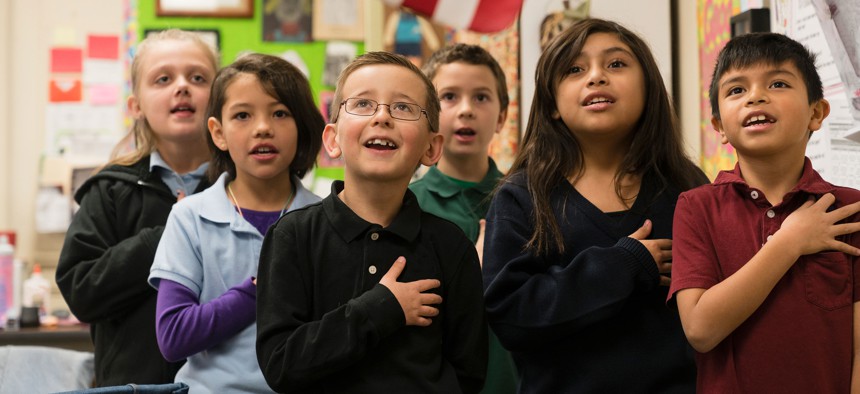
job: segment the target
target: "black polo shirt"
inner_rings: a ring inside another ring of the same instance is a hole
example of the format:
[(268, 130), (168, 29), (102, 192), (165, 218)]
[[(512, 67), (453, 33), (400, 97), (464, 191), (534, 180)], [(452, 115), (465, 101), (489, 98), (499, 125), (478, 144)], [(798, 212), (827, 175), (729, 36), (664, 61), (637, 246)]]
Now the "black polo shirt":
[[(306, 392), (429, 392), (441, 393), (478, 392), (483, 385), (487, 361), (487, 343), (481, 273), (475, 248), (456, 225), (421, 210), (413, 193), (407, 190), (399, 213), (388, 228), (362, 220), (336, 196), (345, 187), (340, 180), (332, 185), (332, 193), (321, 202), (287, 214), (270, 229), (263, 242), (257, 282), (257, 357), (267, 382), (275, 391)], [(394, 294), (378, 283), (399, 255), (406, 257), (406, 266), (398, 281), (407, 282), (423, 279), (439, 279), (442, 287), (432, 290), (443, 298), (439, 314), (428, 327), (405, 326), (404, 314)]]

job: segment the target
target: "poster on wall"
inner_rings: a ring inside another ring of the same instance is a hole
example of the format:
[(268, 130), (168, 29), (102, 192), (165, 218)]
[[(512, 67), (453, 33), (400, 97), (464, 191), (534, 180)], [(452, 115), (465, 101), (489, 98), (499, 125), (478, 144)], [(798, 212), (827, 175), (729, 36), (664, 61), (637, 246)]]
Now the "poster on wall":
[(343, 40), (360, 41), (364, 39), (364, 9), (363, 0), (317, 0), (313, 2), (313, 40)]
[(311, 0), (265, 0), (263, 6), (263, 17), (262, 30), (263, 40), (273, 42), (310, 42), (312, 39), (312, 4)]

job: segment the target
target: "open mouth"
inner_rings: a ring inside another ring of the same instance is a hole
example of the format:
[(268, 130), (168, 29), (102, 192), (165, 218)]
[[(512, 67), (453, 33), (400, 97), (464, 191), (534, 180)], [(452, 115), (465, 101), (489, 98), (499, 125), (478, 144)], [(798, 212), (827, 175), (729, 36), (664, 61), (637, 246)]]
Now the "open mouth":
[(476, 135), (476, 133), (473, 129), (469, 128), (460, 128), (462, 129), (457, 129), (454, 133), (454, 134), (462, 136), (472, 136)]
[(251, 154), (258, 154), (262, 155), (269, 154), (273, 154), (278, 153), (278, 150), (273, 147), (269, 146), (261, 146), (254, 148), (251, 152)]
[(179, 106), (172, 108), (170, 111), (171, 114), (179, 112), (186, 112), (193, 113), (195, 112), (194, 108), (193, 108), (189, 106)]
[(607, 103), (614, 103), (614, 101), (608, 98), (604, 97), (601, 97), (597, 96), (599, 97), (594, 97), (590, 99), (583, 103), (583, 105), (587, 106), (596, 104)]
[(759, 115), (750, 116), (743, 124), (744, 127), (771, 123), (775, 123), (776, 120), (766, 115), (761, 114)]
[(393, 150), (398, 148), (392, 141), (386, 139), (376, 138), (370, 140), (365, 143), (365, 147), (372, 149), (383, 150)]

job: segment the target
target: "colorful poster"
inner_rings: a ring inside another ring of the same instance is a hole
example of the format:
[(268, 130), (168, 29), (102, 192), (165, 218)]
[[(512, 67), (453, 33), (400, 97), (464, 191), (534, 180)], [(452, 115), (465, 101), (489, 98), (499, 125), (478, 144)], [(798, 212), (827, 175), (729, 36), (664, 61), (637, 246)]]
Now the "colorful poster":
[(698, 34), (700, 67), (701, 116), (700, 120), (702, 151), (701, 166), (703, 170), (710, 179), (714, 179), (720, 170), (730, 169), (734, 167), (736, 160), (734, 149), (730, 144), (723, 145), (720, 141), (720, 137), (711, 124), (711, 109), (708, 93), (715, 62), (719, 52), (730, 38), (730, 17), (740, 11), (740, 0), (700, 0), (698, 6), (699, 30)]

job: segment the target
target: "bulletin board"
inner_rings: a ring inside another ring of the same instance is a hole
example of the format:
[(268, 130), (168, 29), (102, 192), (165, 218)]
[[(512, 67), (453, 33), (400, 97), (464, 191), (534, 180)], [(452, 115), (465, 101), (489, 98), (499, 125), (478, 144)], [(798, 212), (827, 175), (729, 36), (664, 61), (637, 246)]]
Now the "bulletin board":
[[(855, 0), (770, 0), (771, 30), (791, 37), (804, 45), (816, 54), (817, 67), (824, 89), (824, 97), (830, 104), (832, 110), (820, 129), (813, 133), (805, 151), (814, 167), (827, 182), (860, 189), (860, 36), (855, 35), (860, 27), (860, 4)], [(710, 124), (711, 110), (708, 97), (708, 90), (716, 56), (730, 38), (730, 17), (748, 9), (747, 3), (736, 0), (699, 0), (699, 26), (701, 82), (702, 167), (712, 180), (719, 170), (732, 169), (736, 160), (734, 149), (729, 145), (721, 145), (717, 134)]]
[[(325, 104), (330, 101), (339, 69), (355, 56), (364, 52), (364, 41), (315, 40), (313, 36), (322, 34), (312, 29), (313, 13), (324, 13), (330, 18), (316, 19), (318, 24), (336, 19), (336, 11), (348, 12), (356, 7), (362, 11), (364, 7), (361, 1), (349, 0), (314, 1), (308, 0), (266, 0), (255, 1), (252, 17), (232, 17), (216, 18), (205, 16), (159, 16), (154, 1), (137, 1), (137, 15), (130, 25), (139, 37), (143, 37), (145, 31), (173, 28), (217, 32), (222, 66), (230, 64), (239, 55), (247, 51), (294, 58), (296, 54), (305, 67), (314, 97), (324, 115), (328, 112)], [(328, 179), (342, 179), (343, 170), (340, 164), (322, 156), (312, 176)], [(361, 37), (361, 26), (355, 26), (341, 31), (353, 39)], [(320, 8), (326, 5), (330, 6), (340, 4), (335, 10)], [(317, 193), (328, 194), (328, 190), (316, 190), (312, 189)], [(341, 15), (340, 20), (348, 16)]]

